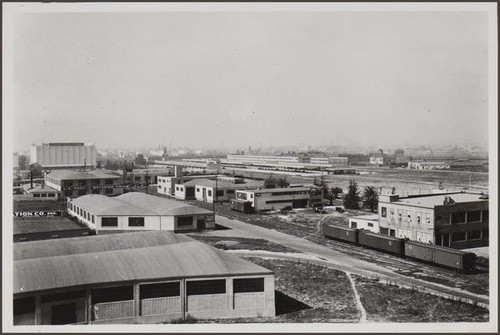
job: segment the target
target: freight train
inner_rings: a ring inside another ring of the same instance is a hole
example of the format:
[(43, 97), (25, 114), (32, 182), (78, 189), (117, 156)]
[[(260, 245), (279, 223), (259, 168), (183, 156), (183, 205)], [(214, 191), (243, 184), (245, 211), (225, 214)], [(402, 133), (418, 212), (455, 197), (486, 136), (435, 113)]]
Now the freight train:
[(465, 252), (455, 249), (398, 238), (391, 236), (383, 235), (360, 229), (330, 225), (326, 225), (323, 230), (323, 235), (327, 237), (361, 246), (396, 255), (402, 257), (408, 257), (428, 263), (445, 267), (459, 270), (467, 273), (474, 269), (476, 264), (476, 255), (473, 253)]

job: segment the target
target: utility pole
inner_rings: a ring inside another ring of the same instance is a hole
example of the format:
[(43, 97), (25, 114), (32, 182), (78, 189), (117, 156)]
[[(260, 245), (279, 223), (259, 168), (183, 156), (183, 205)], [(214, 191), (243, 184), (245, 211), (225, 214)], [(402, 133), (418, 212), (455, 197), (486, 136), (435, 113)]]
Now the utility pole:
[(146, 190), (146, 194), (148, 194), (149, 179), (148, 172), (149, 171), (146, 171), (145, 182)]
[(213, 207), (214, 219), (215, 217), (215, 209), (217, 198), (218, 181), (218, 175), (219, 171), (217, 167), (217, 170), (215, 178), (215, 193), (213, 197)]

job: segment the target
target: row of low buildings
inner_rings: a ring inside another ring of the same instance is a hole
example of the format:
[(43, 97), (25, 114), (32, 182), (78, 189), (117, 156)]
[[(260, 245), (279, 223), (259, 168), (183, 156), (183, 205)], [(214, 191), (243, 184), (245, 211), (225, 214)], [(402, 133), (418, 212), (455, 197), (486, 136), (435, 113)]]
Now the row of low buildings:
[(489, 242), (489, 201), (486, 195), (461, 192), (437, 194), (403, 197), (396, 195), (381, 195), (379, 200), (378, 211), (376, 215), (361, 216), (349, 218), (349, 227), (369, 230), (378, 233), (452, 248), (461, 249), (487, 246)]

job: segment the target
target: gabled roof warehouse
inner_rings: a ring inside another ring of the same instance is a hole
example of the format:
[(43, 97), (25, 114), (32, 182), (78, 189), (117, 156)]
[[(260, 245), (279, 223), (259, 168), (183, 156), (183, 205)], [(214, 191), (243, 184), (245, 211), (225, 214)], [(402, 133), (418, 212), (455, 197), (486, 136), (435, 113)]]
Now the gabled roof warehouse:
[[(13, 313), (21, 324), (52, 324), (63, 319), (68, 323), (110, 323), (155, 322), (191, 315), (197, 317), (237, 317), (265, 315), (274, 316), (274, 277), (272, 271), (187, 237), (164, 231), (155, 231), (65, 239), (52, 241), (28, 242), (14, 246), (14, 298), (24, 303), (25, 311)], [(75, 320), (68, 319), (68, 315), (58, 316), (57, 304), (75, 304)], [(244, 287), (254, 287), (252, 291), (238, 291), (238, 285), (233, 286), (233, 281), (245, 282)], [(178, 287), (166, 297), (162, 287)], [(30, 298), (34, 307), (28, 309)], [(93, 309), (95, 316), (89, 314)], [(127, 292), (133, 292), (126, 297)]]

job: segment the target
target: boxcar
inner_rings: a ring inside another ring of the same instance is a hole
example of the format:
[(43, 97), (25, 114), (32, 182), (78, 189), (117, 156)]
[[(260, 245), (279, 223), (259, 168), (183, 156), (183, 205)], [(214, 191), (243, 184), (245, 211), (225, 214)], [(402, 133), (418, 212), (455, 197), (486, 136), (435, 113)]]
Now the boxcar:
[(245, 213), (252, 213), (253, 211), (252, 205), (251, 202), (247, 201), (242, 201), (234, 199), (231, 199), (230, 202), (230, 208), (233, 210)]
[(324, 236), (356, 244), (358, 243), (358, 230), (354, 228), (330, 225), (326, 225), (323, 229), (323, 234)]
[(460, 251), (460, 250), (435, 245), (412, 241), (407, 241), (405, 247), (405, 256), (442, 266), (468, 272), (473, 269), (474, 269), (476, 261), (476, 255), (473, 253)]
[(358, 236), (358, 241), (359, 245), (382, 251), (390, 253), (401, 256), (403, 256), (404, 252), (404, 240), (399, 238), (394, 237), (375, 233), (364, 230), (360, 230)]

